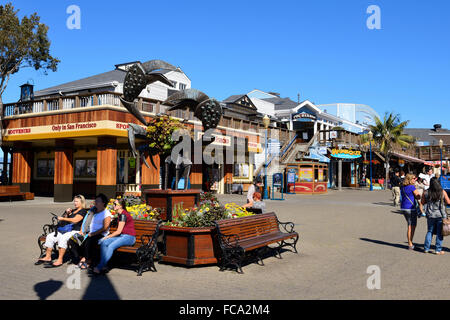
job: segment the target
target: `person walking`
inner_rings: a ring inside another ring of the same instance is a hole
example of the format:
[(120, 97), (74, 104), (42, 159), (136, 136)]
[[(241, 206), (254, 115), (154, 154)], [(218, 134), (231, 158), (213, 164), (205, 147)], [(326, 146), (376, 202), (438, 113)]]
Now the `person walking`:
[(398, 170), (395, 170), (393, 177), (392, 175), (391, 183), (392, 187), (393, 205), (396, 207), (400, 205), (400, 189), (402, 182), (400, 178), (400, 174)]
[(450, 205), (450, 200), (447, 194), (443, 189), (436, 177), (430, 179), (429, 189), (425, 191), (421, 199), (421, 203), (426, 206), (425, 212), (427, 217), (427, 232), (424, 245), (424, 252), (428, 253), (430, 250), (433, 234), (436, 234), (435, 250), (435, 254), (440, 255), (445, 254), (442, 250), (443, 235), (442, 234), (442, 219), (447, 218), (445, 204)]
[(408, 250), (414, 250), (413, 240), (415, 231), (417, 224), (417, 211), (416, 206), (415, 199), (420, 200), (420, 194), (416, 189), (414, 185), (416, 180), (414, 174), (407, 174), (403, 182), (403, 186), (401, 188), (401, 210), (407, 222), (407, 232)]
[(423, 177), (423, 181), (425, 188), (424, 186), (424, 190), (428, 190), (430, 186), (430, 181), (435, 175), (433, 173), (433, 169), (430, 167), (429, 166), (426, 170), (426, 174), (421, 177)]

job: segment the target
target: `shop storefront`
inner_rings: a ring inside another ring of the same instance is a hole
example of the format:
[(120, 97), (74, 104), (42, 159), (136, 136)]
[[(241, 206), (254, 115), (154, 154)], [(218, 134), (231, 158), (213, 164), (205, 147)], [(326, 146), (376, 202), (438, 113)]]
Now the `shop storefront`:
[(303, 194), (322, 194), (327, 192), (328, 176), (328, 165), (324, 163), (309, 161), (301, 161), (298, 163), (287, 164), (285, 171), (286, 190), (290, 193)]
[[(34, 192), (36, 196), (53, 196), (57, 202), (70, 201), (75, 194), (82, 194), (89, 198), (101, 192), (109, 196), (126, 193), (140, 194), (143, 189), (161, 188), (159, 156), (153, 158), (157, 169), (152, 166), (149, 156), (145, 157), (151, 168), (147, 168), (139, 157), (135, 158), (129, 150), (128, 141), (128, 123), (137, 123), (136, 119), (119, 107), (89, 107), (77, 110), (50, 112), (5, 118), (6, 132), (3, 138), (4, 144), (12, 147), (13, 168), (12, 183), (19, 186), (23, 192)], [(230, 131), (235, 136), (225, 136), (225, 129), (219, 129), (214, 144), (220, 145), (225, 160), (227, 155), (226, 149), (235, 145), (230, 142), (238, 136), (245, 142), (244, 162), (234, 166), (235, 162), (209, 165), (205, 164), (194, 164), (191, 170), (190, 181), (191, 188), (209, 190), (219, 193), (225, 193), (230, 185), (237, 182), (242, 183), (246, 190), (253, 179), (252, 152), (260, 148), (260, 135), (242, 130)], [(153, 115), (144, 112), (148, 121)], [(185, 124), (193, 129), (193, 123)], [(239, 167), (239, 176), (234, 175), (237, 171)]]
[(361, 151), (356, 150), (342, 149), (332, 149), (331, 156), (332, 180), (334, 181), (333, 185), (337, 187), (351, 187), (355, 188), (359, 187), (361, 178), (363, 172), (363, 168), (361, 164), (362, 160), (362, 156)]

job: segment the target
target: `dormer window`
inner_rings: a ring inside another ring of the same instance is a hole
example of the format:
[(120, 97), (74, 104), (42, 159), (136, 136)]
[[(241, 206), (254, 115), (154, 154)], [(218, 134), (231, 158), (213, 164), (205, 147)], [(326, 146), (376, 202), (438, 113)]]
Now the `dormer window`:
[(186, 88), (186, 84), (182, 83), (179, 83), (179, 90), (185, 90)]

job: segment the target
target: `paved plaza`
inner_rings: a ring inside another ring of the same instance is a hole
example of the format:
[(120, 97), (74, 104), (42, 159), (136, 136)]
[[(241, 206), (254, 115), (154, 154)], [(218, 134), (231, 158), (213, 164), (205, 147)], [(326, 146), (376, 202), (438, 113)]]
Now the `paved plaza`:
[[(244, 274), (238, 274), (232, 271), (220, 272), (217, 266), (187, 268), (164, 264), (157, 264), (158, 273), (146, 272), (139, 278), (134, 271), (114, 268), (106, 276), (90, 277), (85, 271), (81, 271), (81, 289), (69, 289), (67, 284), (69, 265), (54, 269), (45, 269), (41, 266), (34, 266), (38, 253), (37, 236), (42, 233), (41, 226), (50, 221), (49, 211), (59, 213), (72, 204), (54, 204), (50, 198), (38, 198), (32, 201), (0, 203), (0, 299), (219, 299), (450, 299), (448, 273), (450, 266), (449, 238), (444, 240), (446, 255), (442, 256), (407, 250), (405, 220), (391, 205), (389, 191), (344, 190), (330, 192), (325, 195), (288, 195), (286, 201), (267, 201), (268, 211), (275, 211), (281, 221), (293, 221), (300, 238), (298, 246), (299, 254), (285, 252), (281, 260), (275, 257), (264, 259), (265, 266), (251, 264), (244, 267)], [(371, 290), (367, 289), (367, 268), (372, 265), (379, 266), (381, 273), (381, 290)], [(420, 250), (425, 236), (426, 219), (419, 219), (415, 240)], [(233, 195), (218, 196), (222, 203), (232, 202), (243, 203), (245, 196)]]

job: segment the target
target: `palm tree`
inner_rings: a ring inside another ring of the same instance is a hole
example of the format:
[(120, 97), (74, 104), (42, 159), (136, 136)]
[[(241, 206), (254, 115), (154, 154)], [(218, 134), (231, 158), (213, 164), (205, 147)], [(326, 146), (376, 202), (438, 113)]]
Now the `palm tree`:
[[(385, 168), (385, 189), (387, 189), (387, 184), (389, 176), (389, 162), (392, 149), (396, 146), (403, 148), (409, 148), (415, 139), (411, 136), (403, 133), (404, 128), (408, 125), (409, 121), (405, 121), (401, 122), (398, 114), (388, 113), (386, 112), (382, 121), (379, 117), (375, 117), (375, 125), (370, 125), (369, 128), (372, 131), (375, 144), (384, 156), (386, 165)], [(362, 141), (368, 141), (367, 135), (363, 135)]]

